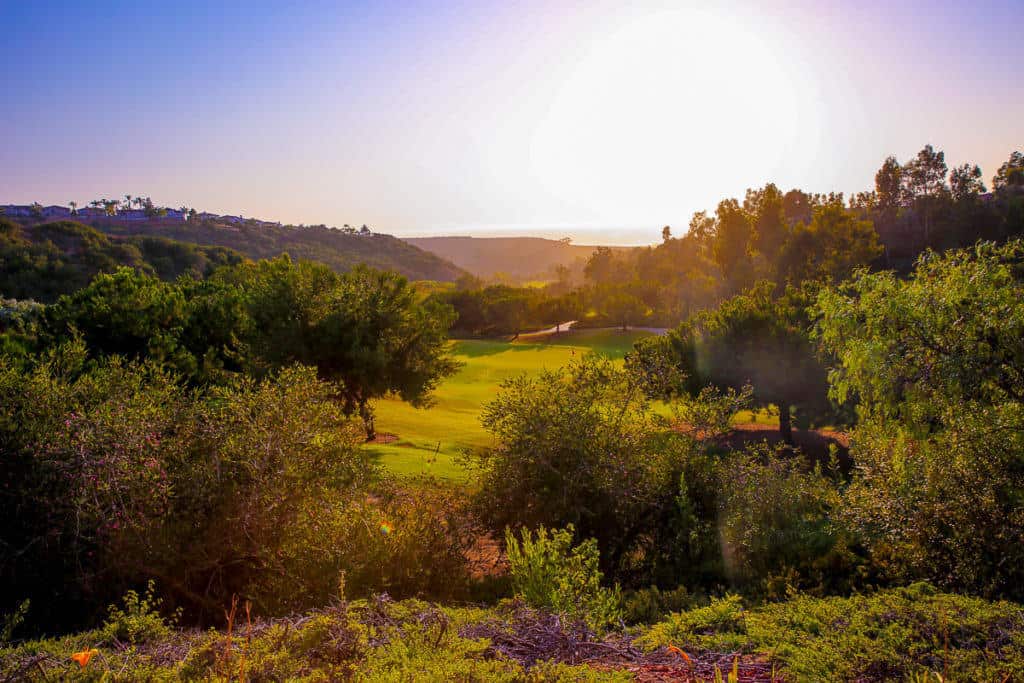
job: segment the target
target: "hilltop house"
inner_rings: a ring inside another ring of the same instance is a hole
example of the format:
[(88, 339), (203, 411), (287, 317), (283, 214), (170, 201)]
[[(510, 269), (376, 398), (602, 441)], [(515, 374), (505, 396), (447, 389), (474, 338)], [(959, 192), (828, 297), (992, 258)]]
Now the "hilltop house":
[(16, 205), (11, 204), (0, 207), (3, 215), (11, 217), (26, 217), (32, 215), (32, 206), (26, 205)]
[(72, 216), (69, 208), (64, 206), (51, 205), (51, 206), (42, 207), (41, 216), (48, 218), (64, 218)]
[(126, 221), (143, 221), (149, 218), (146, 211), (138, 209), (122, 209), (117, 211), (117, 218)]

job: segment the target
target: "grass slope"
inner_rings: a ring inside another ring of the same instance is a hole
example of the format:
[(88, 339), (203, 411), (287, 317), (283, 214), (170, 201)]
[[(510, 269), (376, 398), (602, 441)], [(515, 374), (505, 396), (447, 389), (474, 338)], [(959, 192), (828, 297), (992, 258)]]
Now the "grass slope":
[(499, 341), (465, 340), (453, 342), (455, 358), (464, 364), (458, 373), (444, 382), (435, 393), (436, 404), (426, 409), (418, 409), (398, 400), (383, 400), (376, 404), (378, 432), (397, 435), (397, 441), (367, 447), (389, 471), (401, 475), (431, 475), (458, 482), (466, 481), (466, 472), (457, 459), (464, 450), (490, 445), (490, 438), (480, 425), (479, 415), (484, 404), (493, 397), (502, 380), (521, 374), (536, 374), (547, 368), (556, 368), (590, 351), (621, 359), (637, 339), (650, 334), (642, 331), (579, 330), (525, 343)]

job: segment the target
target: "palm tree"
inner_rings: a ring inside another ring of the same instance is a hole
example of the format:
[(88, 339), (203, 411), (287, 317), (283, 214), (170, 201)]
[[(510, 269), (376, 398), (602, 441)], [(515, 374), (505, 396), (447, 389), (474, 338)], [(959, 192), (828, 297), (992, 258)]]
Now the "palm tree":
[(125, 194), (125, 204), (126, 208), (130, 208), (131, 207), (133, 202), (132, 195), (128, 194)]
[(77, 202), (73, 201), (69, 201), (68, 203), (71, 209), (71, 213), (73, 214), (77, 214)]

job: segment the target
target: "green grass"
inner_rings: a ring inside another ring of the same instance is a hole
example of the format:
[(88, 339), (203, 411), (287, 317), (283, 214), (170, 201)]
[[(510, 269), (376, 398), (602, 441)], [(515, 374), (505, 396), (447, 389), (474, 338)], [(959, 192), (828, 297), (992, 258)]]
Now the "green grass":
[(651, 333), (631, 331), (579, 330), (524, 343), (502, 341), (466, 340), (453, 342), (455, 358), (464, 364), (457, 374), (447, 379), (436, 391), (434, 406), (420, 410), (398, 400), (387, 399), (376, 403), (377, 431), (397, 435), (397, 441), (366, 447), (392, 473), (405, 476), (428, 475), (463, 483), (467, 478), (467, 472), (457, 459), (464, 450), (489, 446), (492, 440), (479, 423), (479, 416), (483, 405), (493, 398), (502, 380), (521, 374), (536, 374), (547, 368), (557, 368), (592, 350), (620, 360), (638, 339)]

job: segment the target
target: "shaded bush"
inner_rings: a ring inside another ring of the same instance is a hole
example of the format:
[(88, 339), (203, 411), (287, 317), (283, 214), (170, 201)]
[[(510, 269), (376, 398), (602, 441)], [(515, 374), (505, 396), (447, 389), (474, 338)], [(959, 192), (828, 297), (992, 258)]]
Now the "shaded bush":
[[(31, 597), (30, 619), (51, 628), (96, 618), (95, 605), (109, 603), (130, 587), (156, 577), (171, 604), (185, 606), (192, 615), (220, 616), (224, 601), (236, 592), (261, 605), (273, 605), (278, 584), (268, 579), (284, 573), (283, 549), (291, 545), (292, 522), (312, 502), (331, 496), (349, 500), (372, 470), (358, 449), (359, 428), (342, 415), (327, 386), (316, 380), (312, 370), (296, 367), (261, 383), (245, 380), (202, 396), (184, 389), (156, 367), (111, 360), (88, 365), (81, 344), (70, 344), (25, 371), (0, 360), (0, 471), (6, 484), (0, 492), (10, 517), (0, 534), (2, 603), (5, 609)], [(318, 558), (310, 547), (289, 566), (289, 580), (300, 586), (315, 580)]]

